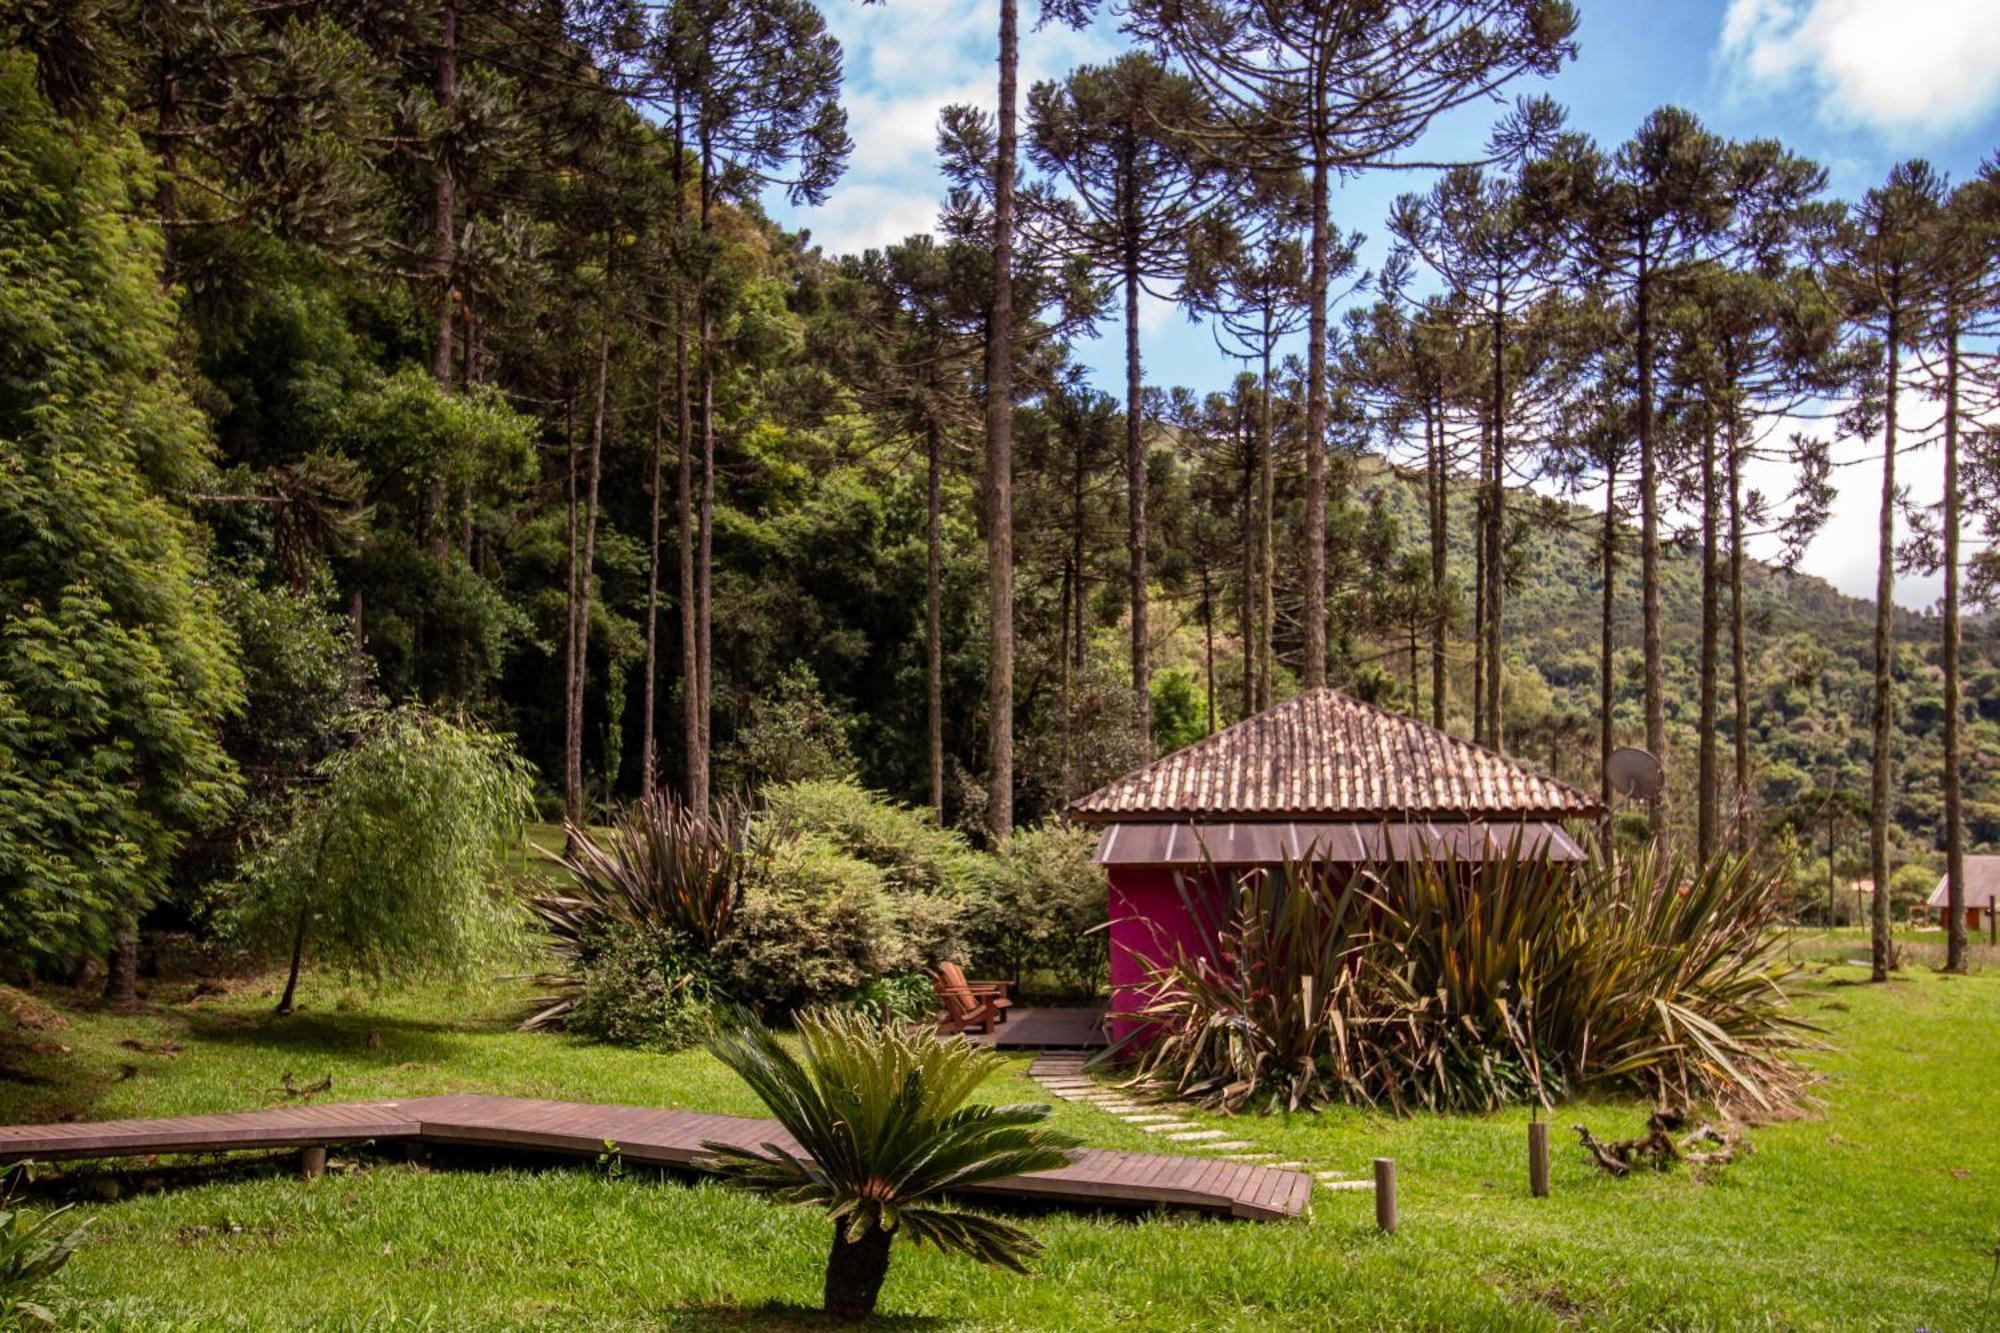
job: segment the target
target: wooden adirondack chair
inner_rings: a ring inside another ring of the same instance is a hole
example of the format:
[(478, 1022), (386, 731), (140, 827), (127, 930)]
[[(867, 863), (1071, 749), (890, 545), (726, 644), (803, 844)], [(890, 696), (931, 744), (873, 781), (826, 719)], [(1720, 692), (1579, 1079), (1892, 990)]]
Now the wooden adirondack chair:
[(946, 1034), (974, 1031), (990, 1034), (996, 1022), (1004, 1020), (1004, 1011), (1012, 1002), (991, 983), (969, 983), (957, 964), (940, 963), (939, 970), (931, 974), (936, 994), (945, 1013), (939, 1023), (939, 1032)]
[(939, 963), (939, 972), (949, 984), (967, 991), (976, 999), (983, 999), (992, 1001), (996, 1010), (997, 1021), (1004, 1023), (1007, 1017), (1006, 1011), (1014, 1005), (1011, 996), (1011, 982), (1004, 980), (967, 980), (961, 967), (957, 963), (946, 960)]

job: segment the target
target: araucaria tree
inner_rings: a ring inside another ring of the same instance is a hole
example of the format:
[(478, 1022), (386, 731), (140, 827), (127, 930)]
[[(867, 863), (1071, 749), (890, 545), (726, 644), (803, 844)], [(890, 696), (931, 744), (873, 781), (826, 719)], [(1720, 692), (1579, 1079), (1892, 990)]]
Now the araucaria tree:
[(1095, 273), (1120, 285), (1123, 297), (1126, 387), (1125, 412), (1131, 663), (1136, 715), (1142, 736), (1150, 730), (1146, 428), (1140, 341), (1141, 295), (1174, 300), (1185, 277), (1192, 234), (1230, 178), (1221, 160), (1209, 154), (1199, 137), (1211, 118), (1192, 79), (1165, 69), (1144, 53), (1131, 53), (1108, 66), (1082, 66), (1061, 83), (1040, 83), (1030, 92), (1031, 157), (1038, 166), (1062, 182), (1068, 193), (1055, 203), (1066, 242), (1087, 259)]
[(1132, 0), (1130, 24), (1136, 33), (1181, 63), (1201, 88), (1219, 123), (1201, 134), (1213, 151), (1259, 169), (1303, 173), (1309, 181), (1308, 289), (1303, 679), (1310, 688), (1327, 680), (1327, 499), (1329, 299), (1335, 250), (1331, 192), (1335, 178), (1371, 169), (1419, 166), (1415, 147), (1434, 119), (1455, 108), (1491, 98), (1508, 82), (1526, 73), (1552, 74), (1574, 51), (1575, 11), (1565, 0), (1430, 0), (1390, 7), (1373, 0), (1316, 0), (1288, 5), (1261, 0)]
[(1896, 568), (1895, 518), (1898, 501), (1895, 460), (1905, 444), (1898, 424), (1903, 359), (1931, 319), (1939, 278), (1934, 261), (1945, 200), (1944, 182), (1926, 162), (1913, 160), (1894, 167), (1884, 185), (1868, 191), (1843, 228), (1830, 277), (1851, 321), (1879, 341), (1879, 360), (1864, 384), (1854, 421), (1879, 428), (1882, 443), (1875, 614), (1870, 836), (1870, 866), (1876, 889), (1871, 922), (1871, 980), (1885, 982), (1894, 963), (1889, 878), (1889, 836), (1894, 768), (1894, 583)]

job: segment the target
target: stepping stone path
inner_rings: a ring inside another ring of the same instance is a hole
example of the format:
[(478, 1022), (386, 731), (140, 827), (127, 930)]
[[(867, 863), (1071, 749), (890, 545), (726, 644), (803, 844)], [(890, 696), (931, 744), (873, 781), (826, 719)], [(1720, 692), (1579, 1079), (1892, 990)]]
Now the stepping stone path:
[(1085, 1072), (1086, 1052), (1048, 1051), (1039, 1055), (1029, 1069), (1029, 1076), (1057, 1098), (1091, 1106), (1149, 1134), (1158, 1134), (1194, 1153), (1212, 1153), (1225, 1160), (1259, 1164), (1282, 1170), (1310, 1171), (1319, 1187), (1331, 1191), (1373, 1190), (1372, 1179), (1349, 1179), (1347, 1173), (1314, 1161), (1278, 1160), (1275, 1153), (1256, 1151), (1253, 1141), (1231, 1138), (1225, 1129), (1209, 1128), (1171, 1113), (1178, 1105), (1170, 1088), (1159, 1084), (1113, 1087), (1102, 1085)]

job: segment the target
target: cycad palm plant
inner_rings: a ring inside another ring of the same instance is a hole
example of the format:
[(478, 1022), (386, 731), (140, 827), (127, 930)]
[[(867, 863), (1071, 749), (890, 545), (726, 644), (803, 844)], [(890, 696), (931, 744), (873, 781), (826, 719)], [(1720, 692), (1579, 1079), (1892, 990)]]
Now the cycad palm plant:
[(1075, 1140), (1041, 1126), (1050, 1109), (1043, 1105), (967, 1105), (971, 1093), (1002, 1063), (998, 1056), (961, 1038), (943, 1039), (928, 1031), (896, 1032), (848, 1011), (814, 1010), (798, 1019), (802, 1061), (753, 1017), (741, 1016), (710, 1044), (716, 1056), (737, 1072), (769, 1107), (793, 1142), (762, 1144), (762, 1151), (710, 1142), (711, 1166), (733, 1185), (768, 1194), (780, 1202), (824, 1208), (835, 1225), (825, 1278), (824, 1309), (839, 1318), (862, 1319), (872, 1313), (888, 1268), (890, 1243), (898, 1235), (1019, 1272), (1040, 1247), (1028, 1233), (997, 1220), (940, 1206), (942, 1196), (963, 1187), (1066, 1165)]

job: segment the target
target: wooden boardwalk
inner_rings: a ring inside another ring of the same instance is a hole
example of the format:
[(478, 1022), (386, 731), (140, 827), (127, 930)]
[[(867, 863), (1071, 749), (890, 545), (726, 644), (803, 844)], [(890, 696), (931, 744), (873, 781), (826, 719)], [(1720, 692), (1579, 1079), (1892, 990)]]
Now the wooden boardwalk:
[[(700, 1172), (707, 1142), (798, 1148), (775, 1121), (655, 1108), (464, 1094), (390, 1102), (282, 1107), (241, 1113), (83, 1123), (0, 1126), (0, 1161), (217, 1152), (251, 1149), (308, 1148), (370, 1140), (446, 1144), (594, 1159), (611, 1142), (626, 1161)], [(1304, 1173), (1229, 1161), (1083, 1148), (1066, 1167), (971, 1187), (964, 1195), (1068, 1207), (1168, 1207), (1252, 1220), (1278, 1220), (1301, 1215), (1313, 1184)]]

